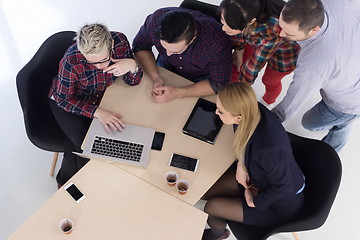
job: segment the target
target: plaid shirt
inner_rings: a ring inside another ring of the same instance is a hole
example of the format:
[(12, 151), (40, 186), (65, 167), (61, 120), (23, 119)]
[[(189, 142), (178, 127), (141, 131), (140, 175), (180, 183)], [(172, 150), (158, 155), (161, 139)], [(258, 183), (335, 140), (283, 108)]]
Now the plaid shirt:
[[(76, 43), (69, 47), (69, 48), (60, 62), (58, 75), (54, 78), (52, 86), (50, 90), (49, 97), (55, 100), (59, 107), (63, 108), (65, 111), (92, 118), (100, 102), (107, 87), (111, 85), (117, 78), (114, 74), (105, 73), (91, 64), (86, 63), (86, 59), (79, 51)], [(114, 59), (130, 58), (134, 58), (130, 48), (129, 42), (124, 34), (116, 32), (110, 32), (114, 41), (114, 46), (111, 54)], [(136, 85), (140, 83), (143, 73), (142, 69), (140, 69), (134, 73), (127, 72), (123, 77), (123, 81), (129, 85)]]
[(296, 62), (300, 49), (299, 45), (295, 42), (279, 36), (281, 29), (278, 23), (278, 19), (272, 17), (264, 24), (256, 24), (253, 29), (250, 30), (250, 34), (246, 36), (242, 33), (231, 37), (234, 49), (240, 50), (244, 48), (245, 43), (253, 46), (254, 54), (244, 63), (239, 77), (240, 81), (245, 81), (253, 83), (258, 74), (267, 62), (270, 67), (275, 70), (281, 72), (293, 71), (296, 67)]
[[(144, 24), (134, 38), (133, 45), (134, 52), (145, 50), (151, 51), (152, 46), (155, 46), (159, 53), (159, 61), (163, 64), (165, 68), (181, 76), (193, 81), (200, 78), (210, 75), (210, 83), (216, 93), (213, 83), (224, 85), (229, 82), (231, 74), (232, 54), (231, 43), (227, 35), (221, 29), (221, 25), (214, 19), (199, 12), (180, 8), (162, 8), (147, 17)], [(172, 10), (178, 10), (181, 9), (193, 13), (197, 26), (197, 36), (192, 44), (183, 53), (167, 56), (166, 51), (160, 43), (158, 28), (160, 24), (161, 18), (164, 14)]]

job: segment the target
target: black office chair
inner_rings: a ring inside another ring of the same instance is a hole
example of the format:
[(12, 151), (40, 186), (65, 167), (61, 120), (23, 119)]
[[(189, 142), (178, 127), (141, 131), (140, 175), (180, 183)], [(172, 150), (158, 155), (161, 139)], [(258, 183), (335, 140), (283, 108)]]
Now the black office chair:
[(220, 17), (217, 13), (218, 6), (203, 2), (195, 0), (184, 0), (180, 5), (179, 7), (185, 8), (198, 11), (202, 13), (212, 17), (218, 21), (220, 24)]
[(228, 223), (231, 230), (237, 239), (246, 240), (261, 240), (266, 239), (272, 235), (283, 232), (293, 232), (295, 239), (299, 239), (295, 232), (315, 229), (320, 227), (325, 223), (337, 193), (341, 180), (342, 168), (340, 158), (334, 149), (327, 144), (321, 141), (302, 137), (288, 133), (291, 143), (296, 161), (304, 173), (306, 180), (306, 185), (304, 195), (304, 204), (300, 212), (289, 221), (273, 228), (250, 227), (241, 223), (229, 221)]
[(65, 148), (65, 135), (59, 126), (50, 109), (48, 95), (52, 82), (53, 78), (57, 75), (60, 61), (69, 46), (74, 43), (75, 32), (71, 31), (63, 31), (55, 34), (49, 37), (40, 47), (33, 57), (19, 72), (16, 77), (17, 90), (23, 113), (26, 131), (29, 140), (36, 146), (44, 150), (55, 152), (51, 169), (50, 175), (53, 176), (58, 156), (58, 152), (63, 152)]

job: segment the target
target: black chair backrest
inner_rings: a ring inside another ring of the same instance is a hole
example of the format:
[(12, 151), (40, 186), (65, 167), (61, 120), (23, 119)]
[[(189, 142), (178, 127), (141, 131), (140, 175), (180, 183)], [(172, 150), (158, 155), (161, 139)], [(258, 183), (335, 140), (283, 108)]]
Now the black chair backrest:
[(38, 147), (45, 150), (59, 152), (64, 150), (64, 142), (65, 136), (56, 121), (49, 106), (48, 94), (54, 77), (57, 75), (60, 61), (66, 51), (74, 42), (75, 32), (71, 31), (63, 31), (55, 34), (51, 36), (41, 45), (39, 49), (33, 57), (19, 72), (16, 77), (16, 81), (19, 100), (23, 111), (25, 124), (26, 132), (31, 142)]
[(331, 146), (324, 142), (318, 140), (305, 138), (288, 133), (291, 143), (296, 161), (304, 173), (306, 180), (306, 185), (304, 194), (304, 204), (299, 214), (293, 218), (295, 219), (273, 230), (279, 232), (287, 232), (302, 231), (314, 229), (321, 227), (325, 222), (328, 216), (336, 196), (341, 181), (342, 171), (341, 161), (337, 153)]
[(218, 21), (220, 24), (220, 17), (217, 13), (218, 6), (203, 2), (195, 0), (184, 0), (180, 5), (180, 7), (201, 12), (204, 14), (205, 14), (212, 17)]
[(304, 231), (318, 228), (324, 224), (327, 218), (337, 193), (341, 181), (342, 169), (340, 158), (334, 149), (322, 141), (301, 137), (288, 132), (295, 159), (305, 175), (306, 181), (306, 185), (304, 195), (304, 204), (300, 212), (290, 220), (285, 223), (273, 228), (253, 227), (239, 223), (230, 221), (228, 223), (233, 233), (238, 239), (247, 240), (254, 240), (265, 239), (274, 234), (284, 232), (291, 232)]

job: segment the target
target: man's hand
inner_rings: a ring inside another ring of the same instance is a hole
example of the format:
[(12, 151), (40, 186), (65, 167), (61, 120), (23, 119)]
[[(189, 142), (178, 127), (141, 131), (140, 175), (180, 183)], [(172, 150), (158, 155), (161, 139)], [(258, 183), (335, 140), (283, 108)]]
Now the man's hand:
[(153, 83), (153, 85), (152, 94), (159, 95), (163, 94), (163, 91), (158, 90), (158, 87), (160, 87), (164, 85), (164, 83), (163, 79), (159, 76), (159, 77), (152, 79)]
[(98, 119), (103, 125), (108, 133), (111, 129), (117, 131), (117, 130), (121, 131), (124, 127), (125, 126), (122, 120), (121, 121), (122, 115), (104, 110), (100, 108), (97, 108), (94, 114), (94, 117)]
[[(157, 87), (152, 93), (152, 95), (155, 101), (158, 102), (167, 102), (172, 100), (178, 97), (178, 88), (177, 88), (170, 86), (159, 86), (161, 87)], [(157, 94), (154, 92), (158, 92), (162, 94)]]

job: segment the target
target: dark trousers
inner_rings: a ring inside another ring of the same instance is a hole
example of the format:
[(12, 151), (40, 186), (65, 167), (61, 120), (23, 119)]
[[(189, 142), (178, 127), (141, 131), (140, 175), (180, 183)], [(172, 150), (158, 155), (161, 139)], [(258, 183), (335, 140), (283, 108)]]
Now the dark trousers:
[(57, 105), (54, 101), (50, 99), (50, 106), (55, 117), (59, 125), (65, 134), (66, 135), (66, 139), (64, 156), (62, 162), (61, 167), (56, 177), (57, 182), (59, 185), (63, 185), (66, 182), (80, 169), (89, 161), (89, 159), (80, 157), (71, 152), (82, 152), (81, 145), (89, 127), (91, 123), (92, 119), (82, 116), (70, 113), (65, 111), (59, 107)]

